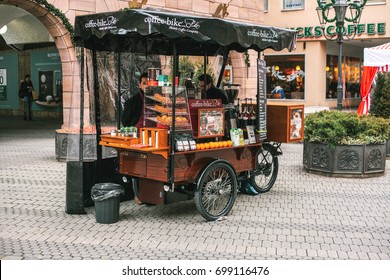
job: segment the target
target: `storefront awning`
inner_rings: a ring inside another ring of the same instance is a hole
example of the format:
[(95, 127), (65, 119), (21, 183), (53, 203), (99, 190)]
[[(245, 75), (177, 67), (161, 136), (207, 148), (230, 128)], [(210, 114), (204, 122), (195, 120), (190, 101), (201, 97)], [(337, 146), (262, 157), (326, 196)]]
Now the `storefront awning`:
[(369, 112), (371, 103), (370, 94), (372, 84), (375, 78), (377, 72), (390, 72), (390, 43), (386, 43), (378, 46), (364, 49), (364, 65), (360, 90), (360, 94), (362, 98), (361, 102), (358, 109), (358, 115), (367, 115)]
[(382, 67), (390, 65), (390, 43), (386, 43), (375, 47), (367, 48), (364, 49), (364, 66), (367, 66)]
[(285, 49), (292, 50), (296, 47), (296, 31), (281, 28), (271, 27), (210, 17), (204, 17), (160, 11), (135, 9), (115, 12), (80, 16), (76, 17), (75, 24), (75, 42), (76, 46), (102, 51), (128, 51), (138, 53), (144, 53), (168, 55), (172, 54), (173, 44), (176, 43), (178, 54), (199, 55), (204, 55), (205, 51), (209, 55), (221, 54), (225, 51), (235, 50), (241, 52), (251, 49), (261, 51), (269, 48), (278, 51)]

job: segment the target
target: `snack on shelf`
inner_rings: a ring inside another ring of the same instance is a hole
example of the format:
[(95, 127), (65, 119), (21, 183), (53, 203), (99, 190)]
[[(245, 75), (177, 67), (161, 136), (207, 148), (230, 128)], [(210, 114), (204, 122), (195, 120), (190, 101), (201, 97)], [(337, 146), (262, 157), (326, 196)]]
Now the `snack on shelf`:
[(155, 92), (154, 97), (155, 99), (163, 103), (167, 102), (166, 101), (166, 98), (161, 95), (162, 94), (156, 93)]
[(178, 116), (175, 118), (176, 123), (188, 123), (188, 119), (186, 117)]
[(159, 105), (156, 104), (154, 107), (155, 110), (162, 113), (167, 114), (171, 111), (167, 108), (163, 106)]
[[(161, 113), (168, 114), (172, 114), (172, 110), (173, 109), (169, 108), (159, 105), (156, 104), (154, 107), (155, 110)], [(186, 113), (187, 111), (187, 109), (185, 108), (176, 108), (176, 113), (179, 114)]]
[[(157, 116), (157, 121), (165, 125), (171, 125), (172, 123), (172, 118), (171, 116), (163, 115), (161, 116)], [(180, 116), (176, 116), (175, 121), (176, 124), (188, 124), (189, 122), (187, 118), (185, 117)]]
[[(156, 100), (162, 103), (169, 104), (173, 103), (172, 102), (171, 98), (163, 95), (159, 93), (155, 93), (153, 96)], [(176, 104), (184, 104), (186, 103), (186, 99), (183, 97), (176, 97)]]

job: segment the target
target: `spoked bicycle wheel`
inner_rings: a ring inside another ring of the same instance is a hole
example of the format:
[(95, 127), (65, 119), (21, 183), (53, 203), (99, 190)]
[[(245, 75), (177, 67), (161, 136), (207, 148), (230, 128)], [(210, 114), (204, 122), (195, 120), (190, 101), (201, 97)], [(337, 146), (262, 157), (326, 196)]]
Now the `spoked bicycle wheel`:
[(194, 195), (195, 204), (199, 213), (208, 221), (212, 221), (216, 220), (220, 217), (228, 214), (233, 207), (237, 194), (237, 178), (235, 173), (231, 166), (222, 161), (217, 161), (208, 165), (202, 174), (198, 184), (198, 188)]
[(273, 147), (267, 144), (264, 144), (262, 150), (259, 151), (256, 156), (257, 160), (256, 165), (256, 169), (251, 172), (250, 182), (254, 189), (260, 193), (264, 193), (269, 191), (273, 186), (277, 178), (278, 172), (278, 158), (276, 152)]

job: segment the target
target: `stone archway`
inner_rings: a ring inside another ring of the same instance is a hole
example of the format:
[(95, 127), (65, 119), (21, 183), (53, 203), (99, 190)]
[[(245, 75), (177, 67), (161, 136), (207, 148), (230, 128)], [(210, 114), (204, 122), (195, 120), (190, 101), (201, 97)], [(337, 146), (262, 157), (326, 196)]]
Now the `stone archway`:
[(63, 127), (68, 127), (71, 108), (71, 96), (73, 93), (73, 82), (78, 75), (78, 71), (74, 71), (74, 65), (77, 61), (75, 49), (72, 43), (70, 34), (61, 21), (42, 6), (30, 0), (2, 0), (1, 4), (13, 5), (25, 10), (37, 18), (44, 25), (55, 41), (55, 44), (60, 56), (62, 65), (63, 89)]

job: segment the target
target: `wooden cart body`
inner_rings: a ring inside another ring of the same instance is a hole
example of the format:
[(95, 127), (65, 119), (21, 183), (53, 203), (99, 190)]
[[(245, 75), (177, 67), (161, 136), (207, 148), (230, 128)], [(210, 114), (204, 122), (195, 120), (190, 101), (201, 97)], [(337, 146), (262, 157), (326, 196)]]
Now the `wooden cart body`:
[[(141, 140), (136, 138), (104, 135), (102, 135), (100, 144), (109, 147), (113, 147), (117, 149), (119, 154), (119, 172), (124, 175), (139, 178), (139, 199), (144, 202), (152, 204), (164, 204), (177, 201), (177, 199), (171, 200), (165, 195), (164, 186), (169, 182), (169, 155), (169, 147), (155, 148), (134, 148), (132, 144), (137, 144)], [(256, 169), (256, 155), (261, 148), (262, 144), (260, 143), (241, 146), (188, 151), (184, 152), (176, 152), (174, 159), (174, 182), (176, 190), (182, 186), (192, 185), (196, 185), (204, 168), (217, 159), (226, 161), (234, 170), (238, 177), (238, 174)]]

